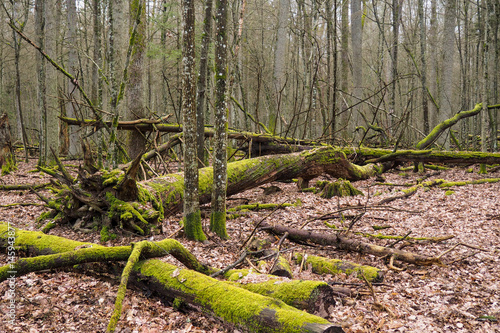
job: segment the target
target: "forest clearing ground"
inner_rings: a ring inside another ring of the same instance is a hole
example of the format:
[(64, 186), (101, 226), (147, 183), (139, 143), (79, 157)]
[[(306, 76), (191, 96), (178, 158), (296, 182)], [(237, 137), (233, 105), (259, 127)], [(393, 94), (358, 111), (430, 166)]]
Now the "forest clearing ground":
[[(500, 183), (452, 187), (453, 194), (446, 193), (447, 189), (433, 187), (426, 191), (420, 188), (415, 195), (394, 201), (386, 205), (400, 210), (369, 210), (353, 227), (352, 231), (404, 236), (411, 231), (410, 237), (430, 237), (455, 235), (455, 238), (439, 243), (417, 242), (404, 250), (435, 257), (459, 242), (489, 250), (485, 252), (461, 246), (442, 258), (447, 267), (419, 267), (396, 262), (396, 266), (406, 268), (401, 272), (388, 270), (382, 259), (373, 256), (348, 253), (331, 248), (302, 246), (285, 241), (281, 249), (295, 248), (284, 255), (300, 252), (347, 260), (366, 265), (372, 265), (385, 270), (385, 279), (382, 285), (374, 285), (378, 301), (391, 310), (394, 316), (373, 306), (373, 299), (364, 282), (352, 276), (319, 276), (306, 270), (299, 273), (297, 265), (293, 266), (295, 279), (318, 279), (351, 288), (359, 293), (359, 297), (343, 299), (337, 303), (329, 319), (342, 324), (346, 332), (500, 332), (499, 321), (477, 320), (482, 316), (490, 316), (500, 320)], [(32, 273), (16, 280), (16, 326), (7, 325), (5, 317), (0, 318), (0, 331), (27, 332), (104, 332), (112, 312), (118, 283), (111, 278), (97, 278), (74, 269), (70, 271)], [(384, 198), (394, 196), (405, 187), (378, 185), (374, 179), (352, 183), (366, 195), (357, 197), (324, 199), (313, 193), (298, 193), (295, 184), (273, 183), (284, 191), (265, 196), (260, 188), (249, 190), (232, 197), (242, 199), (228, 201), (230, 207), (244, 203), (294, 203), (299, 198), (302, 205), (277, 210), (267, 218), (266, 222), (298, 227), (311, 220), (304, 228), (326, 233), (334, 232), (321, 221), (313, 219), (349, 205), (373, 205)], [(131, 289), (127, 293), (122, 317), (117, 332), (208, 332), (227, 331), (221, 324), (198, 313), (181, 313), (140, 291)], [(173, 236), (186, 246), (202, 262), (222, 268), (237, 260), (239, 248), (253, 229), (253, 225), (267, 215), (270, 211), (258, 211), (228, 221), (227, 227), (230, 240), (222, 242), (211, 234), (208, 244), (192, 243), (179, 235)], [(36, 230), (36, 219), (45, 208), (41, 206), (12, 206), (0, 208), (0, 219), (22, 229)], [(20, 163), (17, 171), (0, 178), (2, 184), (43, 183), (49, 181), (47, 176), (34, 172), (36, 160), (31, 160), (29, 164)], [(483, 178), (476, 167), (471, 174), (466, 168), (457, 168), (442, 172), (428, 180), (439, 178), (449, 181), (463, 181)], [(42, 203), (34, 194), (27, 191), (1, 191), (0, 205), (27, 202)], [(51, 234), (83, 241), (99, 242), (99, 233), (82, 234), (74, 232), (70, 227), (56, 227)], [(421, 175), (408, 172), (393, 171), (384, 175), (387, 183), (400, 184), (414, 183)], [(179, 228), (180, 215), (166, 219), (163, 223), (164, 235), (153, 236), (154, 240), (162, 239)], [(0, 313), (6, 314), (8, 282), (0, 283)], [(109, 241), (106, 245), (128, 244), (142, 238), (125, 235), (116, 241)], [(365, 241), (388, 246), (395, 241), (369, 238)], [(327, 222), (339, 228), (343, 224), (337, 219)], [(483, 177), (500, 178), (500, 170)], [(345, 216), (359, 214), (359, 210), (344, 211)], [(381, 231), (374, 231), (373, 226), (391, 226)], [(1, 253), (0, 262), (6, 264), (6, 254)], [(167, 256), (164, 260), (175, 263), (175, 259)], [(204, 219), (204, 228), (208, 229), (208, 219)], [(267, 237), (264, 233), (259, 232), (258, 237)], [(49, 191), (43, 190), (44, 195), (49, 196)]]

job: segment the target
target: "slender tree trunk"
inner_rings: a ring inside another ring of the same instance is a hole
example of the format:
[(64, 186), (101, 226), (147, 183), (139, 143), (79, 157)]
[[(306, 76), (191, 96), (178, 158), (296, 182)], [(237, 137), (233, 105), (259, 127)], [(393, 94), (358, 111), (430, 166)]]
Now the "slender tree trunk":
[(208, 50), (209, 52), (212, 36), (212, 12), (213, 0), (205, 0), (205, 11), (203, 31), (201, 44), (199, 72), (198, 76), (197, 93), (197, 150), (198, 166), (202, 167), (208, 164), (207, 158), (205, 157), (204, 136), (205, 115), (206, 103), (206, 95), (208, 76), (209, 72), (208, 65)]
[[(46, 66), (44, 57), (40, 54), (36, 55), (37, 61), (37, 101), (40, 118), (39, 149), (39, 159), (38, 164), (44, 166), (47, 161), (47, 156), (46, 149), (47, 151), (46, 138), (47, 128), (46, 95)], [(44, 31), (45, 27), (45, 0), (36, 0), (35, 5), (35, 27), (38, 45), (43, 49), (45, 44), (45, 35)]]
[[(439, 112), (441, 122), (452, 117), (453, 109), (453, 77), (455, 42), (456, 10), (456, 0), (447, 0), (445, 9), (443, 38), (443, 58), (440, 91), (440, 107)], [(438, 143), (444, 146), (446, 150), (450, 150), (450, 137), (446, 134)]]
[(288, 20), (290, 8), (290, 0), (280, 0), (279, 3), (276, 45), (274, 55), (274, 62), (272, 96), (272, 104), (271, 112), (274, 113), (274, 125), (271, 129), (273, 136), (276, 132), (277, 124), (279, 121), (284, 100), (283, 95), (283, 91), (285, 87), (287, 52), (286, 53), (287, 43), (287, 39)]
[(227, 0), (216, 0), (216, 30), (215, 53), (216, 86), (215, 109), (215, 130), (214, 147), (213, 172), (214, 178), (213, 183), (214, 185), (212, 197), (212, 209), (210, 223), (210, 230), (214, 232), (220, 237), (224, 239), (228, 238), (226, 227), (226, 201), (227, 179), (227, 152), (226, 148), (227, 138), (227, 118), (226, 95), (227, 65)]
[[(19, 64), (20, 66), (20, 51), (21, 41), (18, 39), (17, 32), (13, 30), (12, 32), (13, 36), (14, 51), (15, 75), (15, 101), (17, 124), (17, 136), (22, 140), (25, 157), (25, 162), (28, 162), (28, 140), (25, 129), (23, 112), (22, 108), (21, 89), (21, 74)], [(18, 18), (20, 7), (19, 9), (20, 3), (19, 2), (12, 4), (12, 17), (14, 25), (19, 21), (21, 21), (20, 17)], [(25, 18), (23, 22), (20, 27), (20, 30), (23, 31), (28, 16), (27, 12), (30, 8), (26, 8)]]
[(421, 87), (422, 91), (421, 94), (422, 98), (423, 130), (424, 134), (427, 135), (430, 129), (429, 120), (428, 97), (427, 88), (427, 72), (426, 49), (427, 46), (426, 41), (426, 23), (424, 13), (424, 0), (418, 0), (418, 11), (420, 34), (420, 48), (421, 70)]
[(196, 112), (196, 86), (195, 63), (195, 19), (194, 0), (183, 0), (182, 4), (183, 26), (183, 40), (182, 44), (183, 62), (182, 106), (184, 129), (184, 173), (185, 177), (184, 190), (184, 228), (186, 236), (190, 239), (204, 241), (206, 237), (203, 232), (201, 224), (201, 215), (199, 206), (198, 183), (198, 170), (196, 132), (197, 121)]
[[(130, 32), (132, 32), (136, 24), (136, 32), (132, 47), (132, 53), (129, 71), (128, 90), (128, 114), (127, 119), (143, 119), (146, 115), (144, 101), (144, 86), (143, 82), (144, 70), (144, 55), (146, 47), (146, 9), (144, 0), (132, 0), (130, 3), (130, 9), (129, 13), (130, 19)], [(127, 142), (127, 153), (132, 160), (144, 152), (147, 142), (145, 134), (139, 131), (133, 131), (128, 135)]]
[(348, 75), (350, 71), (349, 68), (349, 55), (348, 51), (349, 41), (349, 0), (342, 0), (341, 17), (341, 55), (340, 78), (340, 88), (343, 94), (342, 99), (341, 117), (342, 135), (344, 139), (348, 139), (352, 112), (352, 109), (348, 109), (348, 105), (346, 102), (348, 99), (347, 95), (349, 88)]
[[(489, 73), (488, 69), (489, 65), (489, 21), (488, 23), (489, 18), (488, 11), (489, 7), (488, 0), (482, 0), (482, 5), (484, 9), (483, 20), (484, 27), (483, 32), (482, 64), (483, 65), (482, 80), (481, 84), (482, 90), (482, 97), (481, 122), (481, 151), (485, 153), (488, 149), (488, 128), (489, 130), (488, 114), (489, 112), (487, 107), (488, 103), (489, 95)], [(486, 174), (486, 165), (482, 164), (480, 169)]]
[(437, 36), (437, 0), (431, 0), (431, 16), (430, 20), (429, 41), (430, 46), (429, 49), (430, 52), (429, 57), (429, 91), (432, 101), (429, 106), (429, 116), (430, 128), (434, 127), (440, 122), (438, 116), (438, 105), (436, 104), (438, 100), (438, 87), (437, 83), (438, 79), (437, 65), (437, 51), (438, 47)]
[[(101, 38), (101, 0), (93, 0), (92, 6), (93, 14), (93, 33), (94, 37), (93, 50), (93, 56), (95, 64), (93, 64), (91, 72), (92, 78), (91, 99), (96, 108), (102, 108), (103, 92), (103, 84), (100, 77), (103, 64), (102, 61)], [(103, 163), (102, 131), (100, 129), (97, 133), (97, 150), (98, 148), (97, 161), (98, 167), (102, 169)]]
[[(68, 45), (68, 59), (67, 68), (70, 73), (74, 75), (77, 63), (76, 31), (76, 4), (75, 0), (67, 0), (67, 18), (68, 28), (66, 38)], [(68, 155), (72, 158), (76, 158), (81, 156), (81, 146), (79, 141), (78, 128), (74, 126), (69, 126), (69, 140)], [(66, 115), (69, 117), (76, 117), (76, 115), (73, 104), (73, 93), (77, 92), (73, 83), (68, 78), (67, 83), (67, 96), (69, 100), (66, 103)]]
[[(363, 98), (363, 73), (362, 66), (363, 68), (362, 47), (362, 8), (361, 0), (351, 0), (351, 28), (352, 58), (352, 68), (353, 88), (354, 104), (359, 103)], [(361, 104), (353, 106), (352, 110), (355, 121), (355, 126), (362, 126), (361, 121), (362, 119), (361, 114), (363, 113)], [(361, 134), (358, 130), (355, 137), (359, 139)]]

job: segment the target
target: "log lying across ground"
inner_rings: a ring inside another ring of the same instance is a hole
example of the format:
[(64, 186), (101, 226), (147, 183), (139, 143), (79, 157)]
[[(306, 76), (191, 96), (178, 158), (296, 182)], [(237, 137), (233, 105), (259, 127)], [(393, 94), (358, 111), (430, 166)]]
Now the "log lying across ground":
[(264, 222), (259, 225), (260, 228), (277, 235), (282, 235), (288, 232), (287, 238), (292, 241), (304, 243), (309, 242), (316, 244), (327, 246), (333, 246), (339, 249), (369, 254), (381, 257), (392, 257), (396, 260), (406, 262), (412, 264), (424, 266), (435, 265), (443, 265), (438, 258), (428, 257), (401, 250), (390, 248), (368, 243), (358, 240), (349, 238), (340, 233), (330, 234), (318, 233), (307, 230), (286, 227), (279, 225), (272, 225)]
[[(98, 220), (102, 226), (118, 225), (141, 234), (148, 234), (163, 217), (178, 213), (182, 209), (184, 185), (183, 173), (171, 174), (139, 182), (134, 180), (134, 172), (126, 173), (120, 170), (106, 171), (89, 174), (81, 170), (78, 181), (59, 174), (60, 181), (69, 185), (62, 188), (55, 201), (49, 203), (61, 221), (83, 221), (80, 225), (91, 224)], [(229, 163), (227, 192), (228, 196), (277, 180), (287, 180), (295, 178), (311, 179), (323, 174), (328, 174), (333, 177), (351, 180), (366, 179), (382, 171), (377, 165), (371, 164), (364, 166), (359, 166), (350, 162), (341, 150), (330, 147), (324, 147), (298, 153), (266, 156)], [(207, 167), (199, 170), (199, 196), (201, 204), (210, 202), (213, 182), (213, 168)]]
[[(217, 280), (191, 269), (182, 269), (155, 259), (139, 261), (133, 268), (132, 283), (153, 291), (161, 297), (177, 306), (197, 309), (217, 318), (234, 327), (255, 332), (343, 332), (341, 327), (322, 318), (297, 309), (286, 304), (277, 297), (282, 291), (266, 290), (264, 285), (260, 285), (261, 294), (240, 288), (238, 284)], [(0, 270), (16, 268), (18, 276), (27, 272), (54, 267), (61, 267), (77, 263), (116, 260), (126, 261), (132, 250), (132, 246), (124, 246), (109, 248), (95, 244), (75, 241), (38, 232), (15, 229), (4, 223), (0, 223), (0, 248), (8, 248), (15, 238), (16, 252), (28, 252), (34, 255), (47, 254), (36, 257), (21, 259), (17, 262), (9, 263)], [(167, 239), (153, 244), (149, 250), (144, 252), (145, 256), (168, 253), (173, 254), (184, 263), (197, 270), (207, 271), (207, 266), (201, 265), (184, 247), (174, 240)], [(312, 290), (326, 287), (313, 284)], [(294, 285), (288, 285), (289, 291), (293, 293)], [(274, 297), (263, 296), (267, 293)]]

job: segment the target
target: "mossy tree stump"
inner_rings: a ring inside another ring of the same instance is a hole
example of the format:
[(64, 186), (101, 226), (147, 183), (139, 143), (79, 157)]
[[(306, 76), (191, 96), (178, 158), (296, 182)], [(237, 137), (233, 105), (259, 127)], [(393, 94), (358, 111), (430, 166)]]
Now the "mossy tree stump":
[(320, 189), (320, 194), (319, 194), (322, 198), (329, 199), (335, 196), (340, 197), (350, 196), (363, 195), (361, 191), (357, 189), (347, 180), (340, 179), (334, 182), (324, 181), (318, 181), (316, 185)]

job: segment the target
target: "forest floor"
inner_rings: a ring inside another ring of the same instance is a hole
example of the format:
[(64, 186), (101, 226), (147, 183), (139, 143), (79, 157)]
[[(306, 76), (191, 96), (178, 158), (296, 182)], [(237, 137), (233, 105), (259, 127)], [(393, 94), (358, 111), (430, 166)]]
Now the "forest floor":
[[(372, 265), (384, 270), (385, 278), (383, 283), (373, 285), (377, 298), (388, 310), (374, 306), (374, 298), (364, 282), (353, 276), (341, 275), (315, 275), (308, 269), (299, 272), (298, 265), (293, 265), (294, 279), (315, 279), (352, 289), (356, 297), (339, 299), (328, 319), (341, 324), (346, 332), (500, 332), (500, 206), (500, 183), (460, 186), (454, 186), (452, 195), (441, 188), (420, 189), (413, 196), (391, 202), (383, 208), (369, 209), (382, 199), (400, 194), (404, 186), (379, 185), (374, 179), (352, 183), (365, 194), (357, 197), (324, 199), (314, 193), (299, 193), (295, 184), (272, 183), (283, 190), (266, 196), (259, 187), (233, 196), (229, 202), (230, 207), (246, 203), (277, 203), (301, 201), (302, 205), (278, 210), (266, 218), (266, 222), (298, 227), (308, 222), (304, 228), (326, 233), (335, 232), (317, 218), (343, 207), (362, 205), (367, 207), (366, 213), (352, 228), (352, 232), (403, 236), (411, 232), (410, 237), (431, 237), (453, 235), (452, 239), (437, 243), (423, 241), (401, 242), (396, 247), (405, 245), (405, 250), (434, 257), (460, 242), (472, 247), (459, 246), (442, 258), (446, 266), (421, 267), (395, 262), (403, 271), (390, 270), (382, 258), (337, 250), (332, 247), (304, 246), (285, 241), (281, 249), (290, 249), (286, 255), (298, 252), (352, 261), (364, 265)], [(6, 322), (8, 282), (0, 283), (0, 332), (104, 332), (112, 312), (118, 284), (117, 279), (94, 275), (75, 269), (33, 273), (16, 279), (16, 320), (13, 326)], [(216, 320), (199, 313), (182, 313), (143, 291), (132, 289), (127, 292), (122, 315), (117, 332), (233, 332)], [(256, 222), (268, 215), (271, 211), (257, 211), (228, 221), (229, 241), (221, 241), (210, 233), (208, 244), (187, 241), (178, 231), (180, 215), (163, 220), (163, 234), (152, 237), (157, 240), (172, 234), (204, 263), (223, 268), (237, 260), (240, 245), (246, 240)], [(1, 191), (0, 196), (0, 220), (22, 229), (37, 230), (36, 219), (45, 209), (35, 195), (27, 191)], [(20, 163), (18, 170), (0, 178), (2, 184), (34, 184), (48, 182), (48, 177), (35, 171), (35, 159), (28, 164)], [(475, 167), (449, 169), (427, 179), (461, 181), (485, 178), (500, 178), (500, 171), (479, 176)], [(74, 232), (71, 228), (62, 226), (51, 230), (51, 234), (78, 240), (99, 243), (98, 233), (83, 234)], [(411, 172), (393, 171), (385, 174), (387, 183), (403, 185), (416, 183), (422, 175)], [(137, 242), (140, 238), (121, 234), (118, 239), (105, 243), (110, 246)], [(358, 234), (353, 236), (378, 245), (391, 245), (395, 240), (365, 238)], [(336, 220), (327, 221), (339, 228), (351, 221)], [(2, 207), (13, 203), (37, 203), (38, 205)], [(343, 212), (347, 216), (361, 213), (359, 208)], [(6, 254), (0, 254), (0, 264), (6, 264)], [(373, 225), (389, 227), (375, 232)], [(175, 263), (175, 259), (167, 257), (163, 260)], [(268, 237), (264, 232), (258, 232), (259, 237)], [(202, 221), (208, 229), (208, 218)]]

